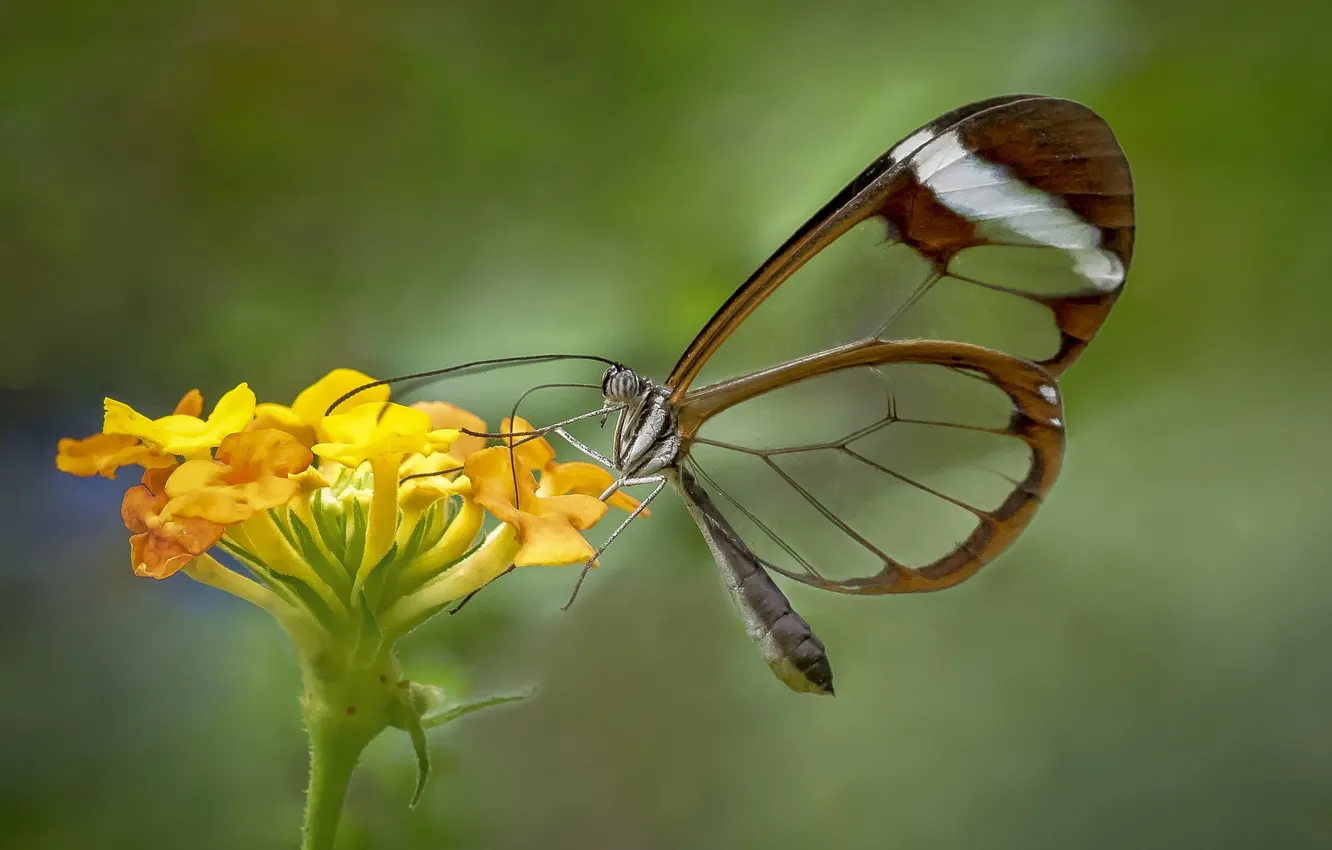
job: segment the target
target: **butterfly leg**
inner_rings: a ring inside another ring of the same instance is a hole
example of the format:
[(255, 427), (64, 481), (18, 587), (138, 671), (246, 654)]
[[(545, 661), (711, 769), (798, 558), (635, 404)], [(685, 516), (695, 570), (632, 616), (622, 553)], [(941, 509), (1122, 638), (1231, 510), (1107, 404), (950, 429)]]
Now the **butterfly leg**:
[(550, 429), (560, 436), (576, 449), (609, 469), (613, 469), (614, 465), (612, 461), (593, 449), (572, 436), (563, 428), (558, 425)]
[(583, 582), (592, 566), (608, 547), (631, 522), (639, 516), (660, 493), (667, 483), (667, 477), (663, 474), (632, 478), (627, 478), (617, 482), (617, 486), (631, 486), (641, 484), (656, 484), (654, 488), (629, 514), (598, 548), (584, 566), (576, 583), (569, 600), (563, 608), (566, 612), (575, 600)]

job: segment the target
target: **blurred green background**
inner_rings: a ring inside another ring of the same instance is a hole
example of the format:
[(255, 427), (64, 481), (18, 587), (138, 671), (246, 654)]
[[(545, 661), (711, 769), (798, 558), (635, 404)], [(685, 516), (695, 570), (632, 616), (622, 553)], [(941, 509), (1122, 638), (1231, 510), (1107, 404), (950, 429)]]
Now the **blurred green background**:
[[(407, 810), (413, 765), (405, 736), (377, 740), (351, 790), (342, 848), (1327, 847), (1332, 833), (1332, 603), (1328, 233), (1332, 231), (1331, 6), (1317, 2), (769, 2), (218, 3), (9, 1), (0, 10), (0, 387), (0, 540), (0, 845), (13, 848), (294, 847), (305, 771), (295, 661), (267, 616), (190, 582), (134, 579), (117, 510), (124, 483), (61, 477), (52, 466), (56, 438), (96, 431), (103, 394), (159, 411), (195, 385), (211, 399), (241, 380), (281, 402), (335, 365), (384, 376), (489, 356), (567, 349), (613, 355), (661, 378), (702, 321), (773, 247), (870, 160), (915, 126), (958, 104), (1002, 92), (1037, 91), (1079, 99), (1106, 115), (1129, 155), (1139, 194), (1139, 244), (1127, 291), (1096, 343), (1063, 382), (1071, 425), (1071, 450), (1054, 497), (1003, 561), (953, 592), (914, 598), (850, 599), (794, 587), (791, 598), (827, 642), (839, 680), (835, 701), (794, 696), (774, 680), (745, 636), (681, 506), (668, 504), (616, 545), (569, 614), (560, 613), (572, 572), (524, 570), (408, 640), (406, 672), (488, 692), (539, 683), (537, 700), (464, 720), (433, 738), (437, 772), (418, 810)], [(511, 375), (439, 392), (495, 419), (528, 376)]]

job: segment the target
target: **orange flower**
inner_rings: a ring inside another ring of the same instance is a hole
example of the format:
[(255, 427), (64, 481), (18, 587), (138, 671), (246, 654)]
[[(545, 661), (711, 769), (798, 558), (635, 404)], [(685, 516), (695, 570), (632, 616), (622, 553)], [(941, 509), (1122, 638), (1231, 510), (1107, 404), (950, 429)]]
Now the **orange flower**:
[(173, 466), (176, 462), (174, 457), (163, 454), (155, 449), (143, 445), (139, 439), (128, 435), (98, 433), (81, 440), (61, 439), (58, 445), (57, 468), (61, 471), (83, 477), (98, 475), (113, 479), (119, 467), (134, 464), (150, 469)]
[(287, 503), (298, 491), (301, 485), (290, 476), (309, 468), (313, 454), (291, 434), (276, 429), (263, 429), (227, 435), (216, 451), (216, 460), (190, 460), (178, 467), (166, 482), (166, 493), (171, 500), (166, 510), (171, 516), (198, 517), (226, 525), (244, 521), (254, 514)]
[[(542, 471), (537, 495), (542, 497), (557, 496), (573, 493), (599, 497), (616, 479), (609, 471), (596, 464), (578, 461), (562, 463), (556, 462), (554, 449), (544, 437), (526, 438), (513, 438), (515, 454), (530, 468)], [(615, 491), (606, 503), (629, 513), (638, 506), (639, 501), (623, 491)], [(501, 433), (523, 433), (535, 430), (532, 424), (519, 416), (512, 425), (507, 417), (502, 424)], [(645, 509), (640, 516), (649, 516), (651, 512)]]
[(517, 456), (516, 469), (508, 447), (497, 446), (475, 452), (464, 462), (465, 474), (472, 481), (473, 499), (499, 519), (515, 528), (520, 547), (514, 559), (514, 566), (548, 565), (557, 566), (587, 561), (595, 553), (580, 532), (592, 527), (607, 512), (606, 504), (591, 495), (577, 494), (542, 497), (537, 495), (537, 483), (522, 456)]
[(201, 518), (172, 518), (164, 515), (169, 501), (165, 488), (166, 479), (174, 470), (163, 468), (149, 470), (144, 473), (141, 484), (127, 490), (122, 503), (122, 518), (126, 526), (133, 534), (130, 539), (132, 567), (136, 575), (162, 579), (171, 576), (217, 543), (226, 529), (223, 525)]
[[(137, 437), (126, 434), (99, 433), (81, 440), (61, 439), (58, 444), (57, 469), (83, 478), (98, 474), (113, 480), (118, 467), (134, 464), (149, 469), (164, 468), (176, 465), (175, 458), (154, 447), (147, 446)], [(194, 388), (183, 396), (174, 411), (174, 415), (197, 416), (202, 412), (203, 400), (198, 390)]]

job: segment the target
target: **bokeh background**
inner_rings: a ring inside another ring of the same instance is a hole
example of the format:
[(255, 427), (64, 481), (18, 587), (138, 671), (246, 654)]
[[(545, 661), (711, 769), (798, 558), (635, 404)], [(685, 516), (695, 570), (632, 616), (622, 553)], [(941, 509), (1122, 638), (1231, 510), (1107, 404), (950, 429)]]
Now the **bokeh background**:
[[(1054, 497), (1003, 561), (956, 590), (924, 597), (853, 599), (794, 588), (791, 597), (828, 643), (839, 678), (835, 701), (788, 694), (757, 659), (682, 508), (666, 504), (616, 546), (569, 615), (560, 613), (572, 572), (523, 570), (409, 639), (407, 672), (481, 693), (540, 684), (537, 699), (439, 729), (431, 745), (438, 769), (419, 809), (408, 811), (413, 765), (404, 736), (381, 737), (354, 781), (341, 848), (1326, 847), (1332, 838), (1332, 560), (1329, 543), (1332, 168), (1331, 5), (1314, 2), (716, 2), (171, 2), (6, 2), (0, 10), (0, 543), (0, 846), (17, 848), (294, 847), (305, 771), (295, 660), (267, 616), (182, 578), (158, 583), (131, 576), (117, 510), (124, 481), (76, 480), (53, 470), (56, 438), (96, 431), (103, 394), (157, 411), (196, 385), (211, 399), (242, 379), (279, 401), (339, 364), (384, 376), (489, 356), (567, 349), (601, 352), (662, 376), (702, 321), (779, 241), (865, 164), (915, 126), (967, 100), (1023, 89), (1079, 98), (1109, 118), (1135, 168), (1140, 230), (1131, 282), (1095, 345), (1064, 380), (1072, 447)], [(495, 419), (526, 378), (508, 375), (459, 387), (451, 397)]]

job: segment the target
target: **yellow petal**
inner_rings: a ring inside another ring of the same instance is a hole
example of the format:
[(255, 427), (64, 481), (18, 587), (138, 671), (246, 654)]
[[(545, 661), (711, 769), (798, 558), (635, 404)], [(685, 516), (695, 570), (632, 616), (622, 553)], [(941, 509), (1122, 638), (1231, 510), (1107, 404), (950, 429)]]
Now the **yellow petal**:
[[(297, 419), (309, 425), (316, 426), (325, 418), (325, 412), (334, 401), (357, 388), (375, 381), (372, 377), (353, 369), (339, 368), (331, 371), (297, 396), (291, 407), (291, 411)], [(347, 412), (362, 404), (388, 401), (391, 388), (387, 385), (379, 385), (359, 393), (344, 401), (332, 413), (336, 415)]]
[(323, 429), (329, 442), (357, 445), (366, 443), (378, 436), (389, 434), (418, 435), (423, 438), (431, 429), (430, 417), (422, 411), (391, 403), (360, 404), (347, 412), (325, 418)]
[(461, 462), (471, 454), (485, 447), (486, 438), (461, 434), (461, 428), (476, 432), (487, 432), (486, 422), (477, 415), (446, 402), (419, 402), (410, 406), (429, 414), (433, 429), (451, 429), (458, 430), (460, 435), (449, 448), (449, 452)]
[(221, 487), (205, 488), (189, 492), (170, 500), (162, 511), (163, 517), (180, 518), (187, 517), (204, 519), (224, 526), (242, 522), (255, 514), (254, 508), (243, 498), (239, 488)]
[(255, 406), (255, 395), (243, 382), (221, 398), (206, 421), (186, 414), (173, 414), (153, 421), (124, 404), (109, 398), (104, 400), (105, 414), (103, 431), (108, 434), (126, 434), (140, 438), (146, 443), (160, 447), (165, 453), (188, 455), (217, 446), (225, 436), (244, 429), (253, 417)]
[(103, 433), (125, 435), (143, 438), (147, 435), (156, 436), (155, 426), (153, 421), (122, 402), (106, 397), (104, 401), (104, 418)]
[(166, 493), (170, 498), (175, 498), (195, 490), (219, 485), (223, 480), (228, 470), (226, 465), (210, 460), (189, 460), (178, 466), (166, 483)]
[(246, 430), (274, 429), (283, 431), (290, 434), (307, 447), (314, 445), (317, 441), (316, 428), (304, 422), (293, 413), (291, 409), (283, 405), (270, 403), (256, 405), (255, 417)]
[(407, 458), (399, 468), (400, 485), (398, 495), (399, 504), (406, 510), (417, 512), (422, 511), (438, 500), (456, 494), (471, 494), (470, 480), (465, 476), (458, 475), (462, 465), (451, 455), (444, 453), (434, 453), (428, 456), (415, 454)]
[(327, 417), (322, 426), (329, 439), (312, 447), (315, 454), (353, 467), (367, 459), (395, 454), (427, 453), (444, 448), (457, 436), (457, 432), (447, 430), (431, 431), (430, 416), (423, 411), (391, 403), (361, 405), (346, 413)]
[(256, 405), (256, 396), (246, 383), (242, 383), (221, 397), (206, 422), (209, 432), (218, 435), (218, 443), (226, 435), (244, 430), (253, 417)]
[(432, 452), (447, 452), (460, 435), (460, 431), (453, 429), (439, 429), (430, 431), (426, 436), (428, 450)]

